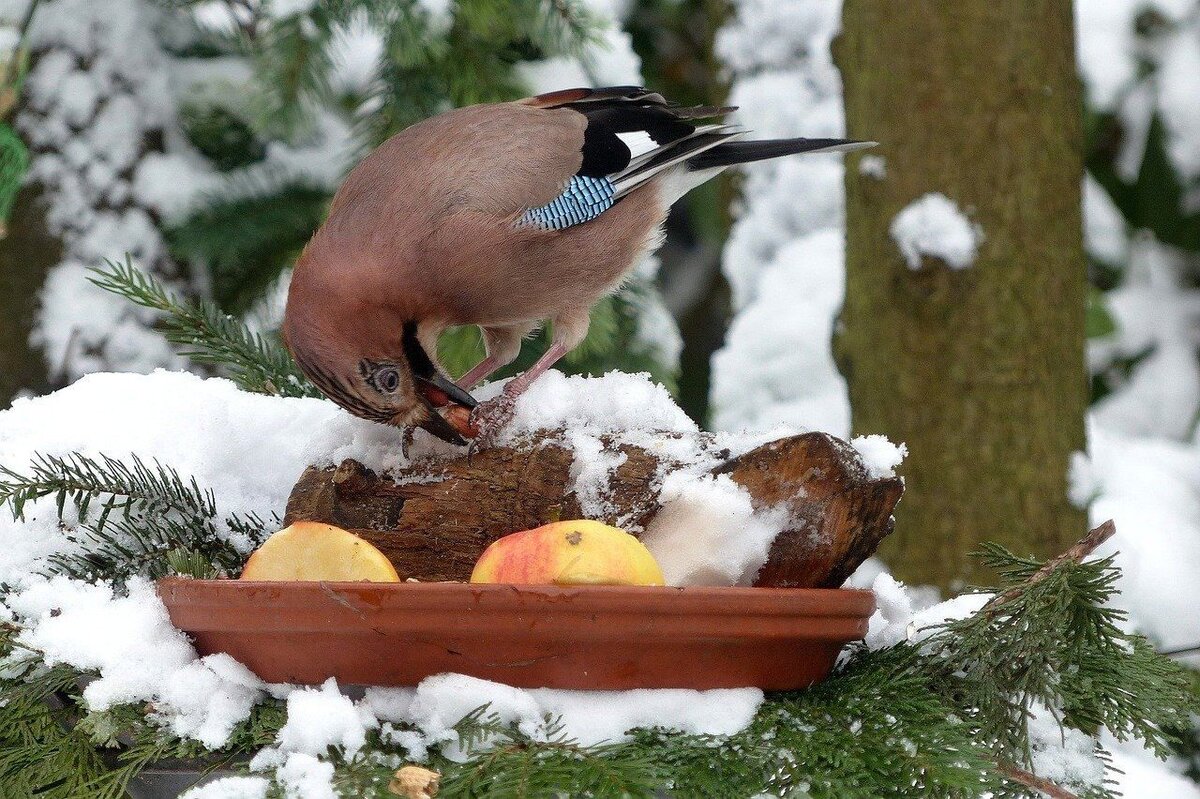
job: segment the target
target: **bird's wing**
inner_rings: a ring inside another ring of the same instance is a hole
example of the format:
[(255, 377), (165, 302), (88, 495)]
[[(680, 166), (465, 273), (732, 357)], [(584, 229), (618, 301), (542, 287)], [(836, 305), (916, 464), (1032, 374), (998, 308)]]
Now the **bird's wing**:
[(710, 119), (731, 112), (734, 108), (703, 106), (683, 107), (668, 102), (662, 96), (639, 87), (624, 86), (595, 89), (570, 89), (532, 97), (521, 103), (541, 109), (570, 109), (586, 118), (582, 146), (582, 162), (574, 174), (562, 176), (563, 191), (547, 203), (526, 209), (518, 218), (518, 224), (551, 230), (565, 228), (594, 219), (631, 191), (660, 173), (741, 134), (741, 128), (722, 124), (700, 124), (697, 120)]

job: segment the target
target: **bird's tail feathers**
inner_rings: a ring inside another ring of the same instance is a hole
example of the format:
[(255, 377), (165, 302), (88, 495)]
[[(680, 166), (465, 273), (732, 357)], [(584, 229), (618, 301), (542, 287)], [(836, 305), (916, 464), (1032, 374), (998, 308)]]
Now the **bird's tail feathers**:
[(610, 178), (614, 184), (615, 196), (619, 198), (657, 175), (685, 162), (690, 165), (690, 160), (727, 142), (731, 139), (744, 134), (744, 129), (727, 125), (711, 125), (698, 128), (694, 133), (652, 153), (632, 160), (626, 169)]
[(785, 139), (731, 142), (721, 143), (687, 159), (688, 168), (697, 171), (803, 153), (844, 153), (876, 146), (876, 142), (839, 139), (818, 139), (793, 138)]

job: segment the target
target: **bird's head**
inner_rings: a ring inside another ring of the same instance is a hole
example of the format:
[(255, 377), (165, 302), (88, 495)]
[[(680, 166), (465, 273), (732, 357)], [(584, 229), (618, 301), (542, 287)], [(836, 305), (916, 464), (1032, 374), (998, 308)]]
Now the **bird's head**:
[(326, 396), (352, 414), (376, 422), (401, 427), (417, 426), (448, 442), (462, 445), (471, 434), (468, 421), (469, 412), (477, 403), (473, 397), (442, 374), (419, 342), (414, 322), (403, 323), (399, 345), (365, 352), (360, 342), (373, 340), (340, 325), (321, 334), (297, 323), (292, 315), (285, 315), (284, 337), (300, 369)]

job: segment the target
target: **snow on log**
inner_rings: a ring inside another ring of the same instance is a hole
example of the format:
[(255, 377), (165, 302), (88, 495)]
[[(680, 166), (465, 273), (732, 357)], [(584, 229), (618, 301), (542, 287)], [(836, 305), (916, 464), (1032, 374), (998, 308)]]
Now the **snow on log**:
[[(284, 521), (312, 520), (336, 524), (364, 537), (384, 552), (403, 577), (424, 581), (467, 580), (479, 555), (495, 538), (554, 521), (589, 516), (575, 490), (574, 454), (560, 432), (545, 431), (516, 443), (450, 459), (414, 464), (382, 477), (351, 458), (334, 467), (309, 467), (292, 490)], [(892, 512), (904, 488), (900, 477), (874, 477), (852, 445), (824, 433), (808, 433), (772, 441), (734, 458), (727, 454), (705, 478), (710, 484), (727, 478), (748, 493), (755, 513), (779, 520), (764, 563), (746, 579), (756, 586), (837, 587), (893, 529)], [(664, 532), (654, 522), (663, 506), (659, 496), (674, 464), (639, 446), (621, 443), (612, 447), (624, 457), (608, 472), (602, 521), (621, 526), (640, 537), (649, 529), (658, 537)], [(668, 532), (677, 544), (688, 545), (689, 526)], [(711, 541), (696, 542), (698, 550), (711, 545)]]

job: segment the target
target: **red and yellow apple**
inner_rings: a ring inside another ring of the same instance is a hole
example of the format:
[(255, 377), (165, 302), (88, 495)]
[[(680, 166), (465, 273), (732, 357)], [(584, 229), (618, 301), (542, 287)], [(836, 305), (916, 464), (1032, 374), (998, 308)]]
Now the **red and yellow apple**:
[(655, 559), (639, 540), (619, 529), (589, 519), (557, 522), (506, 536), (493, 542), (480, 557), (471, 576), (471, 583), (551, 584), (563, 585), (664, 585), (663, 576)]
[(391, 563), (378, 549), (364, 539), (336, 526), (308, 521), (299, 521), (273, 534), (249, 557), (240, 578), (251, 581), (350, 581), (399, 582), (399, 576)]

